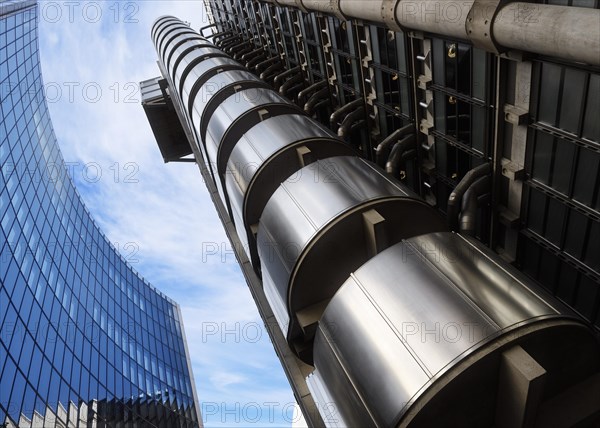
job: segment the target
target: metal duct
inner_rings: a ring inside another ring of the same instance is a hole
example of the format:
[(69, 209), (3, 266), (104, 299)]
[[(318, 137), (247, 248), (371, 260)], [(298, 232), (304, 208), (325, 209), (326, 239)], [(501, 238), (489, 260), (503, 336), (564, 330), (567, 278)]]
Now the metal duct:
[(283, 183), (298, 179), (296, 172), (315, 161), (333, 156), (355, 155), (354, 150), (331, 134), (328, 130), (307, 116), (298, 114), (279, 116), (267, 119), (257, 124), (242, 136), (232, 149), (224, 175), (226, 189), (237, 231), (256, 270), (259, 264), (254, 235), (258, 227), (258, 221), (268, 200), (283, 181)]
[(600, 369), (600, 354), (596, 340), (587, 326), (556, 301), (487, 249), (474, 241), (451, 233), (436, 233), (409, 239), (382, 252), (351, 275), (330, 302), (318, 326), (314, 347), (314, 361), (316, 369), (309, 382), (313, 395), (319, 396), (334, 408), (339, 423), (334, 424), (324, 415), (326, 426), (392, 427), (399, 426), (423, 427), (438, 426), (506, 426), (507, 412), (519, 407), (518, 400), (527, 400), (527, 393), (510, 384), (516, 374), (502, 371), (516, 369), (505, 362), (517, 353), (523, 360), (508, 360), (514, 364), (525, 364), (531, 377), (538, 369), (546, 387), (533, 391), (539, 384), (526, 386), (539, 400), (540, 405)]
[(286, 114), (296, 114), (300, 112), (299, 108), (288, 101), (271, 89), (265, 88), (242, 89), (219, 103), (211, 114), (207, 107), (203, 116), (200, 132), (200, 136), (204, 142), (208, 159), (215, 173), (215, 181), (221, 200), (226, 204), (231, 217), (231, 211), (227, 195), (224, 190), (226, 166), (233, 148), (243, 135), (258, 123), (270, 117), (274, 117)]
[[(260, 88), (266, 88), (268, 85), (260, 80), (254, 75), (248, 71), (242, 70), (234, 70), (216, 74), (206, 81), (198, 91), (195, 97), (190, 100), (191, 116), (192, 125), (200, 141), (203, 152), (206, 153), (206, 146), (203, 137), (202, 122), (205, 117), (205, 113), (208, 115), (212, 113), (218, 104), (237, 91), (245, 89)], [(213, 167), (205, 153), (204, 160), (212, 171)]]
[(173, 70), (170, 75), (172, 76), (174, 82), (179, 82), (175, 84), (175, 89), (181, 94), (183, 83), (191, 70), (199, 63), (207, 59), (217, 57), (223, 57), (227, 58), (226, 54), (225, 54), (216, 47), (207, 47), (205, 48), (201, 48), (195, 49), (185, 54), (173, 63)]
[(407, 188), (387, 175), (372, 163), (356, 157), (333, 157), (305, 167), (281, 185), (267, 203), (259, 223), (257, 239), (265, 292), (282, 330), (298, 354), (307, 361), (311, 360), (310, 343), (315, 325), (328, 301), (352, 271), (384, 248), (405, 238), (430, 232), (447, 230), (439, 214)]
[(168, 69), (170, 75), (175, 75), (177, 68), (180, 63), (186, 56), (190, 52), (201, 49), (207, 49), (206, 52), (210, 52), (210, 48), (216, 50), (216, 47), (211, 43), (205, 40), (198, 38), (194, 38), (190, 39), (186, 39), (181, 43), (174, 49), (169, 52), (169, 61), (167, 69)]
[[(237, 70), (246, 73), (248, 73), (243, 66), (230, 58), (219, 57), (217, 58), (209, 58), (197, 64), (188, 74), (182, 82), (181, 98), (186, 108), (187, 113), (191, 114), (193, 107), (203, 109), (203, 103), (199, 102), (194, 106), (195, 97), (201, 92), (201, 88), (214, 76), (225, 71)], [(214, 86), (212, 91), (217, 92)], [(200, 102), (205, 100), (199, 97)], [(255, 76), (254, 80), (258, 80)]]

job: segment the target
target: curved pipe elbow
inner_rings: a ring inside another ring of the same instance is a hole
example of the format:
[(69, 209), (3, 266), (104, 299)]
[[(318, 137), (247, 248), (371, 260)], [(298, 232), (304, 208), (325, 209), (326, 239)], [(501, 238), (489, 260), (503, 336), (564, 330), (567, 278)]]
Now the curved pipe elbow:
[(298, 73), (283, 83), (279, 89), (279, 93), (284, 96), (287, 96), (291, 89), (299, 87), (299, 83), (304, 82), (304, 76), (300, 73)]
[(256, 58), (256, 56), (262, 53), (264, 53), (264, 49), (262, 47), (243, 54), (240, 59), (244, 62), (250, 61), (251, 59)]
[[(312, 116), (317, 109), (317, 108), (322, 106), (329, 102), (329, 89), (327, 85), (326, 86), (313, 94), (304, 106), (304, 110), (308, 115)], [(299, 97), (301, 96), (299, 93)]]
[(338, 130), (338, 137), (344, 138), (351, 134), (352, 127), (355, 123), (364, 118), (365, 114), (365, 110), (362, 105), (353, 111), (345, 117), (340, 126)]
[(461, 232), (471, 236), (475, 235), (477, 223), (477, 211), (479, 207), (479, 198), (490, 191), (490, 176), (486, 175), (475, 181), (466, 191), (463, 196), (459, 228)]
[(311, 94), (316, 93), (324, 87), (325, 87), (329, 84), (326, 80), (322, 80), (307, 87), (299, 92), (298, 97), (299, 99), (303, 99), (310, 95)]
[(260, 79), (267, 81), (269, 81), (277, 71), (283, 68), (283, 64), (280, 62), (276, 62), (265, 69), (260, 75)]
[(252, 70), (256, 71), (256, 69), (257, 65), (266, 59), (266, 54), (263, 50), (263, 52), (259, 52), (255, 54), (249, 53), (247, 59), (243, 59), (243, 61), (247, 61), (246, 63), (246, 67), (250, 70)]
[(244, 55), (248, 53), (253, 51), (253, 43), (249, 42), (242, 46), (241, 47), (243, 48), (233, 54), (233, 58), (236, 60), (241, 61)]
[(273, 64), (278, 62), (281, 59), (277, 56), (273, 57), (271, 57), (257, 63), (255, 67), (255, 72), (259, 73)]
[(364, 102), (362, 98), (353, 101), (343, 106), (337, 110), (333, 112), (330, 118), (330, 123), (332, 127), (338, 123), (342, 117), (362, 106), (364, 106)]
[(297, 74), (301, 73), (302, 69), (300, 65), (291, 69), (285, 71), (275, 76), (274, 81), (274, 86), (277, 87), (284, 83), (285, 79), (289, 76), (294, 76), (291, 78), (294, 78)]
[(459, 227), (459, 223), (458, 219), (459, 215), (459, 207), (462, 202), (464, 194), (472, 184), (480, 178), (485, 176), (491, 173), (491, 166), (489, 163), (485, 163), (469, 171), (458, 184), (449, 196), (447, 210), (447, 216), (450, 228), (454, 231), (458, 231)]
[(402, 138), (414, 130), (413, 124), (410, 124), (405, 126), (394, 131), (390, 134), (377, 146), (376, 151), (376, 162), (379, 166), (384, 167), (390, 152), (390, 148)]
[(407, 159), (409, 153), (412, 152), (416, 155), (416, 138), (414, 134), (410, 134), (397, 143), (393, 146), (385, 166), (386, 172), (394, 177), (398, 177)]

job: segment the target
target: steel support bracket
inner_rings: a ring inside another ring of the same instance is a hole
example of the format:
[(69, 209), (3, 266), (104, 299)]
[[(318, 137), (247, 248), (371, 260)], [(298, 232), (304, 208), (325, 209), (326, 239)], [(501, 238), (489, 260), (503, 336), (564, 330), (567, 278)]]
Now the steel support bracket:
[(493, 36), (493, 22), (502, 6), (510, 1), (508, 0), (475, 0), (467, 16), (465, 24), (465, 28), (468, 36), (474, 46), (481, 49), (498, 54), (505, 50), (501, 46), (497, 44)]
[(514, 125), (520, 126), (523, 125), (528, 125), (529, 120), (529, 116), (528, 112), (524, 110), (514, 106), (515, 105), (506, 104), (504, 107), (505, 121)]
[(422, 90), (428, 90), (432, 82), (432, 78), (428, 76), (424, 75), (420, 75), (417, 80), (417, 86)]
[(431, 129), (433, 129), (434, 125), (426, 120), (424, 119), (422, 119), (419, 125), (419, 129), (421, 133), (425, 135), (429, 135)]
[(501, 163), (502, 169), (502, 175), (512, 181), (523, 181), (526, 177), (526, 173), (524, 167), (521, 165), (519, 165), (512, 161), (502, 157)]

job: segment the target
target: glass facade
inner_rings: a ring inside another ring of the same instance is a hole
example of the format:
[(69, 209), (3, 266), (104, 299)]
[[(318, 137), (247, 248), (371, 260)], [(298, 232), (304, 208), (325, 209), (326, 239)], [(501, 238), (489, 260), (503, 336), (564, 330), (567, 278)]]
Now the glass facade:
[(130, 426), (199, 427), (201, 423), (181, 318), (178, 305), (150, 285), (129, 266), (95, 224), (72, 183), (58, 147), (44, 96), (38, 49), (37, 6), (32, 0), (0, 3), (0, 97), (1, 101), (0, 152), (0, 426), (38, 427), (57, 426)]

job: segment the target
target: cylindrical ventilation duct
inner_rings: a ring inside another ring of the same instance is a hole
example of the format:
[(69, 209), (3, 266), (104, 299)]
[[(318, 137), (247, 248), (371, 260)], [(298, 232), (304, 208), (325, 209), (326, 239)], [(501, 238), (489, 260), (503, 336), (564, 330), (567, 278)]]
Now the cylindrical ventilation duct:
[[(499, 260), (498, 256), (474, 241), (452, 233), (436, 233), (413, 238), (397, 244), (376, 256), (351, 275), (331, 301), (318, 325), (314, 346), (315, 373), (309, 378), (309, 386), (316, 400), (328, 403), (336, 410), (337, 426), (385, 427), (476, 426), (507, 426), (505, 419), (527, 401), (528, 388), (540, 388), (519, 378), (518, 370), (528, 371), (527, 376), (542, 375), (545, 387), (531, 392), (540, 406), (600, 369), (600, 355), (597, 340), (586, 325), (515, 269)], [(520, 390), (514, 383), (523, 382)]]
[(170, 70), (174, 85), (179, 88), (180, 98), (220, 195), (227, 208), (246, 251), (256, 270), (260, 273), (255, 237), (259, 218), (266, 203), (277, 187), (300, 169), (314, 161), (332, 156), (354, 155), (355, 151), (317, 122), (305, 115), (299, 108), (280, 96), (238, 62), (224, 55), (216, 55), (216, 48), (205, 45), (203, 40), (194, 40), (196, 47), (190, 45), (192, 38), (189, 28), (179, 22), (166, 19), (156, 25), (155, 38), (159, 55)]
[[(354, 150), (340, 140), (332, 136), (330, 131), (303, 114), (277, 116), (266, 119), (253, 127), (240, 138), (231, 151), (224, 174), (226, 189), (238, 235), (244, 244), (256, 269), (258, 269), (258, 258), (254, 236), (258, 228), (258, 221), (268, 200), (282, 182), (297, 179), (295, 173), (316, 160), (333, 156), (354, 155)], [(247, 237), (243, 232), (244, 228), (247, 232)]]
[(374, 164), (356, 157), (333, 157), (313, 164), (302, 169), (279, 187), (265, 207), (258, 228), (258, 251), (261, 261), (265, 293), (281, 328), (298, 355), (307, 361), (311, 361), (311, 342), (317, 322), (325, 306), (350, 273), (383, 249), (403, 239), (430, 232), (446, 230), (445, 223), (437, 212), (406, 187), (388, 176)]
[(227, 162), (232, 150), (243, 135), (262, 120), (272, 117), (289, 114), (298, 114), (300, 111), (298, 107), (290, 103), (271, 89), (265, 88), (255, 88), (242, 90), (231, 95), (217, 106), (212, 113), (206, 107), (200, 130), (200, 138), (204, 141), (206, 148), (206, 153), (215, 173), (215, 183), (221, 199), (226, 205), (231, 217), (231, 211), (225, 189), (225, 175)]

